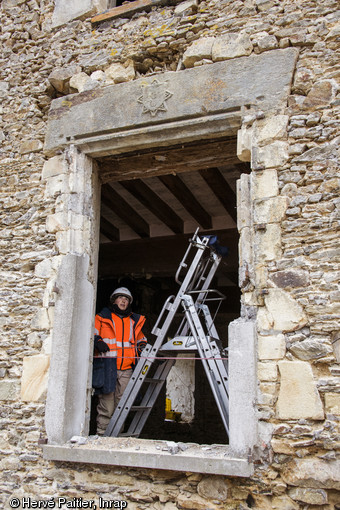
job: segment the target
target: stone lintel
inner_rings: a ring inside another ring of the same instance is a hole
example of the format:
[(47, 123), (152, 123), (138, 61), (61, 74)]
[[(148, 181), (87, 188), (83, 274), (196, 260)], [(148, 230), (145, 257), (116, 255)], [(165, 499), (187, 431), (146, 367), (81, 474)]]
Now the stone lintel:
[[(44, 445), (43, 450), (44, 458), (48, 460), (69, 462), (97, 464), (109, 466), (126, 466), (138, 468), (163, 469), (177, 471), (248, 477), (253, 474), (253, 465), (246, 459), (233, 456), (227, 445), (214, 455), (210, 450), (207, 454), (198, 447), (193, 449), (200, 451), (192, 452), (190, 446), (186, 451), (181, 451), (177, 454), (172, 454), (168, 451), (162, 451), (162, 446), (156, 449), (156, 444), (162, 443), (159, 441), (139, 440), (138, 444), (142, 441), (144, 446), (138, 446), (142, 451), (136, 451), (136, 447), (129, 447), (121, 444), (122, 438), (114, 438), (113, 440), (118, 446), (110, 446), (110, 438), (100, 440), (98, 446), (92, 443), (89, 448), (72, 445)], [(163, 442), (163, 447), (167, 448), (167, 443)]]
[[(165, 125), (171, 125), (174, 129), (183, 127), (180, 123), (185, 123), (181, 136), (189, 137), (192, 123), (202, 126), (211, 119), (223, 115), (228, 118), (232, 114), (238, 118), (238, 129), (240, 125), (240, 109), (247, 105), (255, 105), (263, 111), (280, 111), (286, 106), (297, 55), (297, 51), (293, 47), (229, 60), (195, 68), (143, 77), (133, 81), (113, 85), (55, 99), (51, 106), (44, 150), (49, 157), (72, 143), (82, 148), (100, 141), (102, 148), (114, 137), (117, 143), (128, 135), (130, 140), (129, 147), (135, 149), (143, 143), (147, 136), (149, 145), (159, 146), (159, 133)], [(226, 121), (222, 134), (220, 124), (215, 133), (210, 129), (210, 137), (235, 135)], [(202, 133), (197, 133), (197, 139), (202, 139)], [(90, 155), (91, 150), (88, 146), (85, 152)]]

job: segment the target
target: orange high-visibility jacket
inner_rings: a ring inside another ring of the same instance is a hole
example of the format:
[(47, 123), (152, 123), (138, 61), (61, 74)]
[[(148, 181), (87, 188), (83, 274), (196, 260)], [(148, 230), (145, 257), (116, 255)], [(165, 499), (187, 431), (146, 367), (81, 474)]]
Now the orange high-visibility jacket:
[(142, 328), (145, 322), (145, 317), (141, 315), (133, 313), (126, 317), (120, 317), (107, 308), (104, 308), (95, 318), (95, 334), (98, 335), (108, 344), (110, 351), (101, 354), (95, 351), (94, 357), (107, 358), (117, 358), (117, 370), (126, 370), (132, 367), (136, 362), (138, 356), (137, 352), (137, 348), (141, 345), (145, 346), (147, 341), (142, 331)]

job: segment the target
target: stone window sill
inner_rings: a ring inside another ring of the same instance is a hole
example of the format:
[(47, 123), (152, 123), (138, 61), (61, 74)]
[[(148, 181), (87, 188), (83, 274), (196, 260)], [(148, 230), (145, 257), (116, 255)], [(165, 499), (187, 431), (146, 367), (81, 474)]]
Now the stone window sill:
[(154, 7), (166, 5), (174, 5), (178, 3), (183, 0), (135, 0), (135, 1), (110, 9), (93, 17), (90, 21), (94, 24), (122, 17), (130, 17), (134, 14), (142, 10), (146, 10), (147, 11)]
[(100, 438), (94, 436), (87, 439), (85, 444), (44, 445), (43, 452), (45, 460), (79, 463), (98, 464), (102, 465), (171, 470), (176, 471), (226, 475), (227, 476), (250, 477), (254, 470), (253, 465), (248, 459), (232, 454), (230, 447), (223, 445), (213, 445), (207, 446), (203, 445), (178, 443), (163, 441), (155, 441), (131, 438)]

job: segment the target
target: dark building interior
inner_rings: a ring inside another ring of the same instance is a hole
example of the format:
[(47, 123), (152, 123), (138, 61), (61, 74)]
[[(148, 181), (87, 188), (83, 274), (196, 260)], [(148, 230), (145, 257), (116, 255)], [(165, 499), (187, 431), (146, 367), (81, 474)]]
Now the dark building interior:
[[(104, 157), (98, 160), (100, 178), (102, 182), (100, 240), (98, 275), (97, 312), (108, 303), (109, 296), (117, 286), (127, 286), (134, 296), (133, 310), (146, 316), (147, 320), (144, 330), (149, 342), (153, 342), (151, 331), (168, 296), (177, 294), (179, 287), (175, 280), (175, 274), (188, 246), (189, 239), (199, 227), (199, 234), (216, 234), (220, 245), (228, 247), (228, 256), (222, 259), (211, 286), (226, 296), (219, 308), (211, 310), (218, 333), (224, 347), (228, 345), (228, 324), (240, 315), (240, 293), (238, 285), (238, 243), (236, 193), (236, 182), (242, 173), (250, 173), (249, 164), (240, 162), (236, 155), (236, 140), (232, 138), (221, 138), (217, 140), (206, 140), (202, 142)], [(182, 423), (180, 419), (170, 420), (165, 418), (165, 384), (140, 437), (209, 444), (229, 442), (201, 362), (197, 360), (195, 364), (195, 411), (192, 423)], [(95, 433), (95, 402), (93, 402), (91, 433)], [(176, 323), (169, 331), (170, 338), (177, 328)]]

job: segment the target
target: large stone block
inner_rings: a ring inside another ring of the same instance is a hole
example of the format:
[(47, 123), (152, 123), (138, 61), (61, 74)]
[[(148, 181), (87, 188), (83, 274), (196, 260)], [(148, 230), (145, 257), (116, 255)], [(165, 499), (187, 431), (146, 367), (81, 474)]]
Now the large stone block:
[(252, 149), (252, 168), (256, 168), (260, 167), (269, 168), (282, 167), (287, 161), (289, 157), (288, 148), (288, 143), (280, 141), (276, 141), (272, 143), (263, 147)]
[(274, 197), (256, 201), (254, 204), (254, 223), (260, 223), (258, 224), (266, 223), (270, 223), (279, 222), (284, 218), (288, 203), (289, 200), (288, 197)]
[(279, 224), (272, 223), (274, 224), (268, 224), (265, 229), (256, 231), (255, 234), (254, 252), (256, 253), (256, 257), (258, 262), (277, 260), (281, 257), (282, 252), (281, 243), (281, 228)]
[(279, 334), (277, 335), (271, 335), (265, 336), (259, 335), (258, 340), (258, 354), (260, 360), (281, 359), (285, 356), (286, 348), (286, 344), (285, 339), (283, 334)]
[[(195, 123), (192, 119), (199, 119), (199, 129), (202, 137), (204, 128), (201, 117), (209, 124), (210, 137), (213, 122), (216, 130), (221, 130), (220, 124), (215, 125), (222, 115), (231, 117), (230, 111), (233, 108), (256, 103), (261, 95), (261, 108), (266, 111), (278, 111), (286, 105), (297, 53), (292, 47), (282, 50), (275, 50), (257, 55), (252, 55), (176, 72), (168, 72), (153, 76), (147, 76), (125, 83), (117, 84), (59, 98), (54, 100), (51, 107), (45, 145), (47, 153), (53, 155), (61, 148), (73, 143), (88, 155), (97, 156), (106, 154), (109, 143), (111, 151), (121, 149), (121, 143), (131, 146), (133, 137), (134, 146), (168, 144), (174, 139), (175, 135), (171, 132), (172, 139), (169, 138), (169, 129), (175, 130), (178, 137), (183, 141), (183, 130), (189, 124), (191, 135)], [(185, 58), (193, 64), (198, 59), (209, 57), (212, 43), (211, 38), (197, 40), (187, 51)], [(236, 115), (237, 121), (223, 119), (224, 132), (228, 126), (236, 133), (240, 125), (240, 112)], [(149, 127), (155, 124), (157, 120), (157, 130), (150, 131)], [(205, 45), (206, 49), (198, 49), (198, 45)], [(160, 130), (164, 139), (160, 140)], [(180, 123), (173, 127), (174, 122)]]
[(61, 26), (74, 19), (78, 19), (79, 18), (83, 19), (90, 16), (103, 11), (108, 7), (108, 0), (72, 0), (72, 3), (68, 0), (55, 0), (55, 6), (52, 19), (52, 26), (57, 27)]
[(286, 464), (283, 470), (282, 475), (284, 481), (290, 485), (309, 488), (334, 489), (340, 490), (340, 460), (327, 461), (322, 459), (312, 458), (308, 458), (304, 459), (296, 459)]
[(275, 330), (284, 332), (293, 331), (301, 328), (306, 325), (308, 321), (301, 305), (286, 292), (280, 289), (272, 288), (268, 290), (268, 294), (264, 298), (266, 307), (273, 320), (273, 326)]
[(186, 68), (194, 67), (195, 62), (199, 61), (203, 59), (212, 59), (212, 49), (215, 39), (212, 37), (208, 37), (206, 38), (201, 38), (193, 42), (189, 48), (184, 52), (183, 59), (183, 63)]
[(45, 179), (56, 176), (60, 174), (64, 174), (68, 172), (68, 167), (65, 160), (63, 156), (54, 156), (46, 161), (44, 164), (42, 172), (42, 178)]
[(208, 500), (226, 501), (228, 497), (228, 485), (226, 479), (223, 477), (213, 476), (215, 477), (206, 477), (198, 484), (197, 489), (198, 494), (204, 498)]
[(212, 57), (213, 61), (217, 61), (224, 60), (250, 55), (253, 49), (252, 43), (248, 34), (231, 33), (218, 37), (214, 42), (212, 49)]
[(324, 419), (324, 415), (322, 403), (314, 381), (311, 367), (308, 363), (300, 361), (280, 361), (278, 362), (281, 379), (279, 394), (277, 405), (277, 418), (286, 420), (293, 419), (311, 419), (320, 420)]
[(256, 121), (256, 128), (255, 135), (257, 143), (261, 143), (265, 142), (267, 143), (276, 139), (282, 139), (287, 137), (288, 121), (289, 119), (287, 115), (275, 115), (264, 119)]
[(278, 195), (279, 189), (278, 182), (277, 171), (273, 169), (269, 169), (261, 172), (252, 173), (251, 177), (252, 199), (261, 199), (265, 198), (274, 197)]
[(258, 377), (260, 381), (266, 381), (275, 382), (277, 379), (278, 374), (277, 369), (277, 364), (274, 362), (259, 362), (258, 365)]
[(46, 399), (48, 374), (50, 358), (45, 355), (36, 355), (38, 356), (24, 357), (23, 362), (23, 370), (21, 382), (21, 399), (24, 401), (40, 402)]
[(323, 505), (328, 502), (328, 498), (326, 490), (320, 489), (301, 488), (297, 487), (299, 488), (294, 488), (289, 490), (289, 495), (293, 500), (300, 501), (312, 505)]

